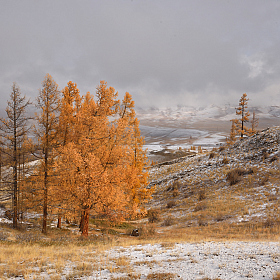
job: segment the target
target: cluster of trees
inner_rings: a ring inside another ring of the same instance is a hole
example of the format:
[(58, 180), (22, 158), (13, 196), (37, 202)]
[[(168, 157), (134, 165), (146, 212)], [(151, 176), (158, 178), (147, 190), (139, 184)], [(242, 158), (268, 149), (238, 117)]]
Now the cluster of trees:
[[(244, 93), (241, 97), (239, 101), (239, 105), (236, 109), (236, 115), (241, 117), (238, 119), (232, 119), (231, 122), (231, 127), (230, 134), (229, 138), (227, 142), (231, 144), (235, 142), (238, 135), (242, 138), (245, 136), (250, 136), (255, 134), (257, 130), (256, 130), (258, 126), (258, 119), (256, 115), (254, 110), (252, 118), (251, 120), (249, 119), (250, 113), (248, 110), (248, 104), (249, 98), (248, 98), (246, 93)], [(251, 127), (245, 125), (249, 122), (251, 123)]]
[(8, 199), (10, 193), (13, 203), (13, 227), (17, 227), (19, 212), (19, 208), (21, 213), (30, 209), (43, 212), (42, 232), (47, 233), (48, 212), (57, 215), (59, 227), (62, 217), (79, 221), (82, 235), (87, 236), (88, 232), (89, 215), (101, 216), (116, 220), (133, 217), (140, 212), (143, 202), (150, 198), (152, 190), (147, 189), (147, 173), (144, 168), (147, 160), (143, 147), (143, 139), (140, 134), (139, 127), (139, 122), (135, 116), (134, 103), (130, 94), (126, 92), (122, 102), (118, 98), (118, 94), (113, 87), (107, 87), (106, 82), (101, 81), (94, 96), (88, 93), (82, 97), (76, 84), (70, 81), (63, 90), (59, 91), (58, 86), (48, 73), (43, 82), (35, 103), (37, 109), (31, 125), (26, 113), (27, 107), (31, 104), (21, 94), (17, 85), (13, 84), (12, 90), (6, 111), (7, 117), (1, 119), (0, 124), (1, 137), (0, 146), (0, 157), (1, 195), (2, 199)]

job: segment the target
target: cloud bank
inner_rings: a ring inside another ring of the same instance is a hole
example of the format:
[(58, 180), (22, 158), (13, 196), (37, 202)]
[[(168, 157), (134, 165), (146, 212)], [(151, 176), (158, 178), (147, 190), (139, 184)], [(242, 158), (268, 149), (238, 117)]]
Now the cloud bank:
[(280, 105), (280, 2), (276, 0), (246, 0), (212, 1), (194, 0), (187, 1), (181, 0), (172, 1), (164, 0), (128, 0), (85, 0), (81, 1), (67, 0), (53, 1), (18, 0), (10, 1), (1, 0), (0, 21), (1, 26), (0, 33), (0, 80), (1, 110), (5, 107), (13, 82), (17, 82), (23, 93), (32, 99), (36, 96), (46, 73), (50, 73), (62, 89), (69, 80), (76, 82), (82, 93), (89, 91), (93, 93), (100, 80), (106, 80), (109, 86), (114, 86), (122, 97), (125, 91), (131, 92), (137, 107), (153, 106), (166, 107), (180, 105), (203, 106), (209, 104), (237, 103), (242, 94), (246, 91), (253, 105)]

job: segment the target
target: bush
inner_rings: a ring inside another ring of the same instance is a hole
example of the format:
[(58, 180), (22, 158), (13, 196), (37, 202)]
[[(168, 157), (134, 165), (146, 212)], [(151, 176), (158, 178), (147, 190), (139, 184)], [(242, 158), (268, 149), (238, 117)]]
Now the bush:
[(246, 170), (239, 168), (235, 168), (237, 169), (234, 169), (228, 172), (227, 175), (226, 180), (229, 181), (230, 185), (233, 185), (237, 183), (241, 180), (240, 176), (247, 174), (252, 174), (253, 172), (254, 171), (250, 169), (249, 171), (244, 171)]
[(159, 209), (149, 209), (147, 215), (149, 223), (154, 223), (160, 221), (160, 213)]
[(225, 146), (220, 146), (219, 151), (221, 152), (225, 150)]
[(174, 218), (171, 216), (169, 216), (163, 221), (162, 226), (170, 226), (174, 224)]
[(263, 160), (267, 159), (269, 156), (269, 155), (266, 148), (265, 148), (263, 149), (262, 150)]
[(6, 208), (6, 206), (2, 203), (0, 203), (0, 208), (5, 210)]
[(204, 217), (202, 216), (198, 218), (198, 225), (201, 226), (207, 226), (208, 224), (208, 220)]
[(278, 156), (276, 155), (275, 155), (271, 157), (269, 161), (271, 162), (269, 163), (271, 163), (278, 160)]
[(155, 226), (153, 225), (144, 225), (140, 227), (139, 228), (139, 237), (142, 238), (147, 238), (155, 235), (156, 231), (155, 230)]
[(175, 201), (170, 201), (168, 202), (166, 207), (169, 208), (171, 208), (175, 206), (176, 205)]
[(270, 175), (266, 174), (261, 178), (260, 177), (259, 184), (261, 186), (263, 186), (267, 181), (268, 183), (269, 177), (269, 176)]
[(165, 273), (153, 272), (155, 273), (148, 274), (146, 279), (149, 280), (155, 279), (162, 280), (171, 280), (175, 279), (176, 275), (172, 273)]
[(203, 189), (199, 191), (198, 196), (198, 200), (201, 201), (205, 199), (206, 199), (206, 193), (204, 189)]
[(178, 189), (176, 189), (174, 188), (172, 195), (173, 193), (173, 197), (177, 197), (179, 194), (179, 193)]
[(8, 234), (1, 232), (0, 233), (0, 241), (3, 241), (7, 239), (8, 235)]
[(228, 158), (226, 157), (224, 157), (222, 161), (223, 164), (228, 164), (229, 162)]
[(204, 210), (207, 208), (207, 204), (205, 202), (201, 202), (197, 204), (194, 209), (194, 212), (196, 212)]
[(211, 159), (215, 157), (217, 155), (213, 152), (211, 152), (209, 156), (209, 159)]
[(5, 214), (4, 217), (10, 220), (14, 219), (13, 218), (13, 211), (9, 210), (7, 210), (6, 212), (5, 210)]

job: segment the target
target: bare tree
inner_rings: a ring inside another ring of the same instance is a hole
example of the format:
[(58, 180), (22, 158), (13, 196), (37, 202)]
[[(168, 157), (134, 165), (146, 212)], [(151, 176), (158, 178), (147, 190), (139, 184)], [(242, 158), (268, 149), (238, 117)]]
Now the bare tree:
[(26, 96), (22, 97), (20, 90), (16, 83), (13, 83), (12, 89), (6, 110), (7, 117), (5, 119), (0, 117), (1, 146), (4, 147), (0, 152), (5, 152), (6, 156), (10, 159), (9, 162), (12, 168), (12, 175), (13, 205), (13, 227), (17, 229), (18, 203), (18, 191), (19, 167), (18, 160), (21, 150), (20, 148), (28, 131), (28, 117), (26, 117), (26, 110), (27, 106), (31, 104), (30, 101), (26, 101)]

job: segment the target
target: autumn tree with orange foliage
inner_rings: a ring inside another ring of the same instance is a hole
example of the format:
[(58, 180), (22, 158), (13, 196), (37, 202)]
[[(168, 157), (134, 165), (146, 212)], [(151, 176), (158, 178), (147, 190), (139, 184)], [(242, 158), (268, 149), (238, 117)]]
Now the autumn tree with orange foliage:
[[(43, 234), (47, 232), (47, 221), (49, 201), (49, 190), (54, 183), (53, 177), (53, 167), (55, 156), (57, 155), (58, 141), (58, 118), (60, 103), (60, 92), (57, 85), (51, 76), (48, 73), (42, 83), (42, 88), (39, 93), (36, 106), (39, 112), (35, 114), (36, 124), (34, 131), (36, 138), (36, 155), (40, 160), (37, 173), (37, 183), (39, 192), (35, 192), (38, 197), (42, 197), (43, 218), (42, 229)], [(41, 189), (42, 195), (40, 192)]]
[(239, 130), (238, 130), (241, 136), (242, 139), (244, 135), (248, 135), (248, 129), (245, 125), (245, 123), (249, 121), (249, 118), (250, 114), (248, 110), (247, 112), (248, 104), (247, 106), (248, 102), (247, 94), (245, 92), (240, 99), (239, 101), (239, 105), (236, 109), (236, 114), (241, 116), (239, 124), (240, 126)]
[[(76, 110), (74, 120), (71, 126), (72, 132), (71, 140), (61, 147), (61, 152), (57, 160), (56, 170), (59, 175), (59, 189), (61, 189), (61, 199), (68, 202), (74, 209), (81, 212), (81, 229), (83, 237), (88, 235), (89, 214), (104, 215), (113, 220), (118, 220), (135, 215), (139, 206), (151, 196), (151, 190), (146, 190), (147, 174), (143, 168), (146, 161), (145, 154), (142, 149), (143, 140), (140, 136), (138, 121), (133, 110), (134, 104), (130, 95), (126, 93), (123, 101), (117, 100), (118, 94), (113, 87), (107, 87), (106, 82), (102, 81), (97, 89), (95, 98), (88, 93), (83, 97), (79, 97), (79, 110)], [(73, 114), (69, 114), (70, 120)]]
[(230, 136), (229, 137), (227, 140), (227, 144), (232, 144), (236, 141), (236, 137), (238, 133), (238, 123), (239, 123), (237, 119), (234, 119), (230, 120), (231, 122)]

